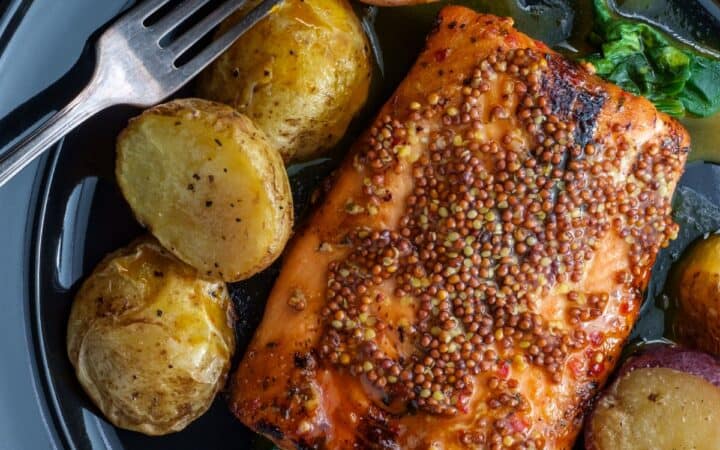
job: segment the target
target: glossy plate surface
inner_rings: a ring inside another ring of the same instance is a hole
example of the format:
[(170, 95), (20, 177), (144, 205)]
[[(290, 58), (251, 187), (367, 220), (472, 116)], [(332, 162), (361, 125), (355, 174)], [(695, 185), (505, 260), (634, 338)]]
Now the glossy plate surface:
[[(50, 431), (57, 439), (59, 448), (91, 450), (108, 449), (224, 449), (273, 448), (232, 417), (222, 396), (218, 397), (209, 412), (181, 432), (166, 437), (151, 437), (116, 429), (105, 421), (81, 390), (66, 355), (65, 332), (71, 303), (81, 281), (106, 254), (125, 245), (144, 232), (133, 218), (114, 181), (114, 137), (138, 111), (128, 107), (116, 107), (101, 114), (67, 137), (43, 162), (35, 181), (36, 194), (31, 205), (26, 235), (28, 255), (24, 269), (27, 295), (23, 300), (28, 312), (28, 323), (16, 324), (33, 342), (34, 374)], [(85, 42), (112, 17), (130, 3), (123, 0), (26, 1), (4, 2), (0, 6), (9, 5), (0, 25), (0, 149), (23, 130), (68, 100), (88, 79), (92, 65), (92, 52), (87, 50), (80, 56)], [(239, 346), (237, 356), (241, 355), (261, 317), (267, 295), (278, 270), (276, 265), (249, 281), (232, 285), (232, 293), (241, 319), (238, 325)], [(409, 33), (399, 40), (379, 42), (389, 61), (397, 51), (399, 64), (385, 66), (383, 85), (375, 88), (369, 109), (373, 109), (403, 75), (423, 41)], [(302, 216), (312, 191), (337, 163), (332, 160), (323, 160), (290, 169), (298, 216)], [(700, 191), (720, 205), (720, 167), (696, 162), (689, 167), (682, 183)], [(658, 339), (663, 333), (663, 317), (647, 302), (643, 318), (634, 335)], [(428, 19), (424, 16), (406, 26), (423, 30)], [(399, 10), (377, 19), (394, 23)], [(362, 127), (364, 119), (359, 119), (347, 141)], [(671, 255), (666, 253), (660, 258), (667, 263)], [(44, 57), (45, 71), (37, 61)]]

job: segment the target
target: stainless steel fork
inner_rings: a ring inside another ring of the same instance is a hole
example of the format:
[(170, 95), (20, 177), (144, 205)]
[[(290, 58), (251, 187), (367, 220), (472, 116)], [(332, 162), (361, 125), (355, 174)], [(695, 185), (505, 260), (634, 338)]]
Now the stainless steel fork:
[(178, 59), (204, 36), (236, 10), (246, 4), (248, 0), (227, 0), (179, 36), (173, 36), (167, 45), (161, 46), (160, 42), (165, 38), (181, 23), (197, 12), (208, 0), (185, 0), (164, 15), (152, 25), (144, 26), (145, 20), (171, 0), (144, 0), (126, 13), (101, 35), (96, 47), (97, 61), (92, 79), (82, 92), (65, 107), (54, 115), (45, 123), (0, 155), (0, 187), (53, 144), (84, 121), (103, 109), (116, 104), (127, 104), (146, 107), (158, 103), (176, 91), (197, 74), (247, 30), (269, 13), (281, 0), (263, 0), (236, 24), (201, 50), (187, 62), (178, 63)]

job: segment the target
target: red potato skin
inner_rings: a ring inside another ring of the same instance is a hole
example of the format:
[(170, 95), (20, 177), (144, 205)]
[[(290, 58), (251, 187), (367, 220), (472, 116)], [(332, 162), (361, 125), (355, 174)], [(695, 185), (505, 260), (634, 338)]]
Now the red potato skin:
[(677, 346), (665, 345), (652, 345), (636, 356), (631, 357), (622, 367), (618, 374), (618, 378), (626, 375), (634, 370), (645, 368), (668, 368), (691, 374), (702, 378), (714, 385), (720, 388), (720, 361), (716, 358), (706, 353)]
[[(720, 388), (720, 360), (708, 354), (674, 345), (657, 344), (648, 346), (635, 355), (629, 358), (620, 369), (613, 383), (618, 383), (622, 378), (635, 370), (650, 368), (668, 368), (700, 377), (717, 387)], [(600, 450), (593, 442), (594, 431), (592, 426), (594, 413), (588, 416), (584, 432), (585, 450)]]

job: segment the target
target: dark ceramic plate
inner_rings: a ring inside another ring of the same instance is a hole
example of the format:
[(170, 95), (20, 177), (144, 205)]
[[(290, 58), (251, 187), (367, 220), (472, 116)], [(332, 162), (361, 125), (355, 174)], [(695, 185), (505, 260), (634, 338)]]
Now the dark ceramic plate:
[[(58, 447), (72, 449), (257, 449), (273, 447), (233, 418), (220, 395), (208, 412), (182, 432), (163, 437), (150, 437), (114, 428), (106, 422), (84, 394), (76, 380), (65, 351), (65, 327), (72, 299), (82, 279), (105, 256), (144, 232), (134, 220), (114, 181), (114, 137), (138, 111), (127, 107), (115, 107), (99, 115), (65, 138), (42, 162), (35, 181), (35, 192), (26, 237), (31, 258), (25, 270), (30, 314), (27, 331), (32, 336), (36, 358), (40, 401), (46, 403), (51, 433), (59, 437)], [(0, 130), (0, 145), (5, 145), (26, 129), (65, 102), (89, 79), (93, 61), (91, 46), (82, 51), (84, 42), (92, 42), (97, 30), (131, 3), (124, 0), (0, 1), (0, 101)], [(379, 31), (376, 46), (390, 63), (377, 65), (376, 81), (367, 111), (374, 109), (402, 77), (422, 45), (424, 35), (430, 26), (434, 7), (382, 11), (377, 17), (367, 16), (367, 25), (372, 18)], [(555, 45), (570, 36), (573, 13), (566, 2), (534, 2), (540, 9), (531, 15), (513, 2), (477, 2), (473, 4), (500, 14), (518, 12), (518, 27)], [(266, 296), (278, 271), (276, 265), (248, 281), (230, 287), (241, 319), (237, 329), (240, 357), (261, 317)], [(290, 168), (298, 217), (302, 217), (311, 192), (336, 164), (336, 157)], [(681, 184), (694, 188), (720, 205), (720, 167), (696, 162), (690, 166)], [(637, 340), (660, 338), (664, 331), (663, 312), (649, 300), (634, 335)], [(671, 252), (664, 252), (658, 262), (665, 269), (687, 241), (710, 229), (693, 232)], [(388, 39), (382, 31), (396, 26), (399, 20), (406, 25), (405, 32)], [(366, 121), (367, 114), (357, 120), (345, 140), (350, 141)], [(659, 293), (661, 280), (654, 283), (649, 296)], [(16, 328), (24, 324), (8, 324)]]

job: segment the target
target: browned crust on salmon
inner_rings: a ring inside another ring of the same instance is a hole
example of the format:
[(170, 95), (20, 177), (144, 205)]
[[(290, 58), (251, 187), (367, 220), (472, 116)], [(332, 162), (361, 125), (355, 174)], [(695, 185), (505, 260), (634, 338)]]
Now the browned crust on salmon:
[(635, 321), (656, 254), (678, 231), (670, 216), (670, 200), (689, 151), (689, 136), (677, 122), (656, 111), (650, 102), (620, 90), (512, 28), (512, 21), (457, 7), (445, 7), (416, 64), (347, 157), (323, 203), (290, 246), (260, 326), (232, 381), (231, 408), (240, 420), (284, 448), (371, 449), (484, 448), (569, 449), (578, 434), (585, 408), (611, 371)]

